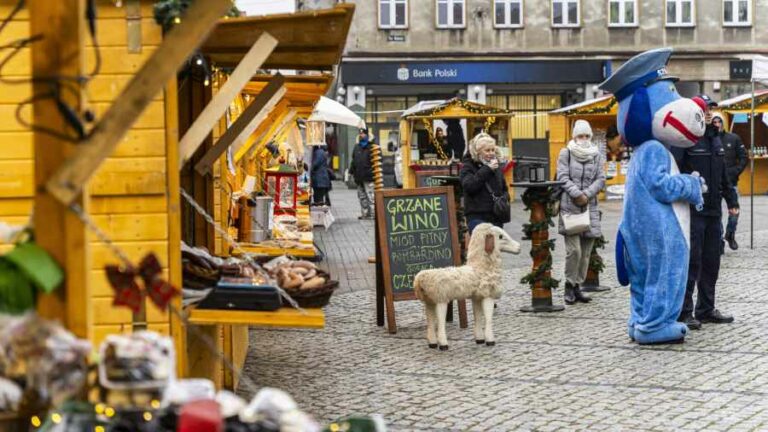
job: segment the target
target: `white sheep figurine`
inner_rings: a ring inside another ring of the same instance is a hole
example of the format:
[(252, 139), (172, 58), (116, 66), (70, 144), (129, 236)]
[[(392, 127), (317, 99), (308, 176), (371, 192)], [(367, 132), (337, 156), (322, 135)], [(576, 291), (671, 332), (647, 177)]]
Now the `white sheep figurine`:
[(501, 252), (519, 254), (521, 245), (514, 240), (502, 229), (491, 224), (483, 223), (475, 228), (470, 239), (467, 257), (467, 264), (462, 266), (422, 270), (414, 277), (414, 290), (416, 295), (425, 305), (427, 320), (427, 337), (430, 348), (437, 348), (439, 343), (440, 350), (448, 350), (445, 323), (448, 303), (454, 300), (471, 299), (475, 321), (474, 332), (476, 343), (491, 346), (495, 345), (492, 323), (495, 301), (499, 299), (502, 293), (501, 260)]

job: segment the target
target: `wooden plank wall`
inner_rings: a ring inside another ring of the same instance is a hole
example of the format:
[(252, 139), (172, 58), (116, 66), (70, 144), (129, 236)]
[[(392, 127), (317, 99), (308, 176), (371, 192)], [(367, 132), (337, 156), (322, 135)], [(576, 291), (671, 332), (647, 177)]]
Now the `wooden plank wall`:
[[(170, 252), (168, 207), (165, 111), (163, 94), (159, 94), (114, 153), (99, 170), (90, 183), (92, 218), (136, 263), (149, 251), (156, 253), (167, 277)], [(162, 40), (162, 30), (152, 19), (152, 1), (141, 1), (141, 53), (129, 53), (127, 47), (127, 24), (125, 8), (117, 8), (112, 1), (100, 0), (98, 4), (97, 36), (102, 59), (100, 74), (90, 84), (87, 94), (89, 106), (100, 116), (119, 94), (122, 89)], [(17, 122), (14, 115), (16, 104), (30, 95), (31, 85), (9, 86), (0, 83), (0, 167), (0, 220), (12, 223), (25, 223), (31, 211), (33, 163), (32, 158), (32, 134)], [(116, 256), (91, 234), (92, 269), (88, 282), (92, 285), (94, 320), (93, 342), (99, 343), (106, 334), (130, 330), (131, 313), (127, 308), (112, 308), (112, 293), (104, 274), (104, 265), (117, 262)], [(29, 34), (26, 10), (22, 11), (18, 19), (10, 24), (0, 37), (0, 45)], [(25, 49), (2, 71), (4, 75), (30, 76), (29, 50)], [(169, 316), (149, 304), (147, 316), (150, 328), (165, 333), (169, 333)], [(86, 38), (87, 71), (92, 70), (95, 58), (91, 40)], [(0, 0), (0, 15), (5, 17), (16, 2), (8, 0)], [(0, 245), (0, 252), (8, 249), (9, 245)]]

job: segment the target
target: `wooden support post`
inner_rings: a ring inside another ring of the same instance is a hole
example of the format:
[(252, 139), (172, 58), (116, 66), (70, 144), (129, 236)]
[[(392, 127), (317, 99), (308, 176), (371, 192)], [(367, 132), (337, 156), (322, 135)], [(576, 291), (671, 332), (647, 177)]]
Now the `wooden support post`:
[[(89, 260), (87, 235), (84, 226), (75, 214), (55, 198), (45, 192), (43, 187), (65, 158), (74, 152), (75, 146), (51, 135), (34, 130), (34, 169), (35, 181), (34, 210), (34, 224), (37, 243), (48, 251), (65, 270), (65, 284), (50, 295), (42, 295), (38, 298), (37, 311), (42, 317), (58, 320), (78, 337), (89, 338), (93, 311), (88, 305), (90, 297), (88, 280)], [(33, 94), (44, 94), (50, 92), (52, 84), (43, 78), (55, 76), (82, 76), (85, 70), (84, 47), (84, 4), (83, 0), (67, 1), (33, 0), (29, 2), (30, 34), (43, 36), (41, 40), (31, 45), (32, 77), (40, 79), (33, 84)], [(66, 134), (69, 129), (57, 108), (54, 100), (41, 98), (33, 103), (33, 124)], [(82, 95), (61, 91), (61, 97), (69, 106), (78, 107)], [(88, 206), (87, 196), (73, 201), (87, 212)]]
[[(195, 166), (196, 171), (202, 175), (209, 174), (212, 164), (232, 145), (237, 142), (244, 142), (258, 127), (267, 117), (273, 108), (286, 93), (286, 89), (284, 85), (285, 79), (282, 75), (278, 75), (273, 78), (258, 96), (251, 103), (219, 139), (217, 143), (211, 148), (206, 153)], [(185, 163), (184, 159), (179, 166), (181, 167)]]
[[(181, 23), (168, 32), (163, 42), (126, 86), (122, 93), (110, 107), (88, 136), (78, 147), (77, 152), (63, 163), (61, 167), (47, 183), (47, 190), (63, 203), (69, 204), (79, 195), (87, 181), (104, 161), (108, 157), (155, 96), (173, 76), (190, 55), (205, 39), (208, 33), (231, 5), (231, 0), (207, 0), (192, 3)], [(62, 36), (54, 34), (50, 37), (56, 39)]]
[(186, 132), (180, 142), (180, 168), (184, 165), (192, 156), (217, 122), (224, 114), (227, 108), (269, 56), (277, 44), (277, 40), (267, 33), (263, 33), (243, 58), (224, 84)]

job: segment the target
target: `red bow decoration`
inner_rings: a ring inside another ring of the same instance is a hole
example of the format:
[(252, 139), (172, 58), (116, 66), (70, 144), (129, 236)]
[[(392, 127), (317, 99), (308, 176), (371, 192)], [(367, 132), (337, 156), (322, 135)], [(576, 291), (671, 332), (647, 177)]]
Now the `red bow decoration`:
[(158, 308), (165, 310), (172, 298), (179, 294), (177, 289), (161, 278), (162, 268), (155, 254), (149, 252), (140, 263), (138, 269), (131, 266), (126, 268), (113, 265), (109, 265), (105, 267), (107, 277), (111, 286), (115, 291), (113, 306), (128, 306), (134, 313), (138, 313), (141, 309), (144, 296), (136, 280), (137, 275), (144, 281), (144, 291)]

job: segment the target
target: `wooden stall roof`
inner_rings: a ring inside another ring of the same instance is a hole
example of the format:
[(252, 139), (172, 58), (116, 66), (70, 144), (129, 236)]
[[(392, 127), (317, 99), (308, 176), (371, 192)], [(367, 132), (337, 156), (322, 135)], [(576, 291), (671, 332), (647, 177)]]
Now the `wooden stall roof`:
[[(429, 102), (425, 105), (417, 105), (405, 111), (402, 116), (402, 119), (428, 118), (464, 118), (498, 116), (513, 117), (512, 111), (465, 100), (458, 98), (453, 98), (439, 103)], [(421, 106), (424, 106), (423, 110)]]
[[(306, 75), (286, 76), (286, 81), (284, 85), (286, 89), (286, 93), (283, 99), (288, 101), (288, 107), (297, 109), (299, 117), (305, 117), (310, 115), (314, 106), (321, 96), (326, 93), (334, 77), (328, 73), (322, 75)], [(257, 75), (246, 86), (243, 91), (247, 94), (256, 95), (260, 93), (272, 77), (271, 75)]]
[(235, 66), (263, 32), (267, 32), (278, 40), (277, 46), (262, 67), (269, 69), (330, 70), (339, 63), (345, 45), (355, 7), (352, 3), (343, 3), (329, 9), (254, 17), (230, 18), (221, 20), (202, 47), (203, 53), (211, 58), (214, 64), (225, 67)]
[(575, 104), (551, 111), (550, 114), (563, 115), (576, 115), (580, 116), (589, 115), (616, 115), (618, 111), (618, 105), (615, 98), (611, 95), (598, 98)]
[[(749, 93), (722, 101), (718, 105), (718, 110), (719, 110), (729, 113), (746, 113), (751, 112), (752, 94)], [(755, 109), (759, 112), (764, 112), (768, 111), (768, 90), (755, 91)]]

